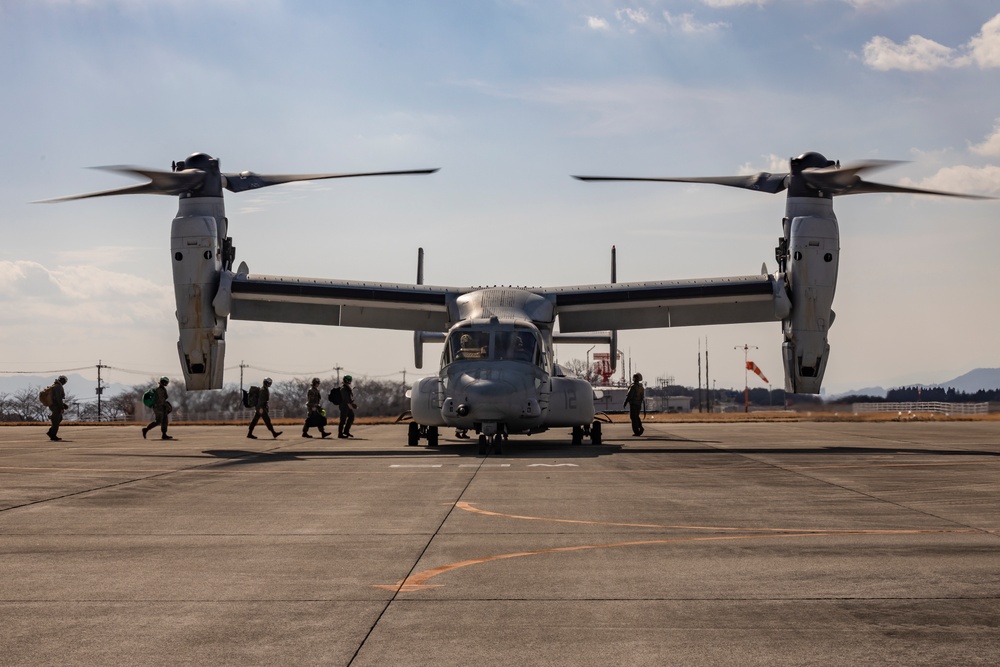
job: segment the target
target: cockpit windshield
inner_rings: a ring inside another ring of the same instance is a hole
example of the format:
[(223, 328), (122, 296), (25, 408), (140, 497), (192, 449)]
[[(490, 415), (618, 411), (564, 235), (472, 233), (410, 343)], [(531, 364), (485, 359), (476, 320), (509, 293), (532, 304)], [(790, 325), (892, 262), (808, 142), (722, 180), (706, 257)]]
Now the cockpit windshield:
[(450, 333), (445, 348), (445, 363), (464, 360), (520, 361), (540, 365), (540, 348), (537, 333), (529, 329), (501, 330), (462, 328)]

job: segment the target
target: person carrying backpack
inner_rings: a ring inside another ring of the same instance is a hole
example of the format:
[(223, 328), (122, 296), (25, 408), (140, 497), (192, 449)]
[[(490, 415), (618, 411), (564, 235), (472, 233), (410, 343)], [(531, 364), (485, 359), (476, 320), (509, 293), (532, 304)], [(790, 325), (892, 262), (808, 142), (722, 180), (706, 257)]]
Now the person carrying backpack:
[(154, 420), (142, 429), (142, 437), (146, 440), (147, 433), (159, 424), (161, 431), (161, 440), (170, 440), (175, 439), (167, 434), (168, 422), (169, 420), (168, 415), (172, 411), (172, 407), (168, 400), (168, 396), (166, 388), (170, 380), (165, 376), (160, 378), (158, 386), (153, 389), (154, 399), (152, 407), (154, 414)]
[(319, 389), (320, 383), (320, 378), (313, 378), (310, 388), (307, 393), (307, 416), (303, 426), (302, 436), (308, 438), (314, 437), (308, 433), (308, 429), (314, 426), (319, 429), (322, 438), (328, 438), (331, 434), (324, 429), (326, 422), (326, 418), (321, 409), (322, 396)]
[(271, 433), (273, 438), (277, 438), (282, 432), (276, 431), (273, 427), (269, 417), (269, 388), (272, 383), (272, 378), (266, 377), (256, 395), (255, 413), (250, 423), (247, 438), (256, 440), (257, 436), (253, 435), (253, 431), (259, 420), (263, 420), (265, 426)]
[(343, 380), (340, 390), (340, 401), (339, 406), (340, 414), (340, 418), (338, 426), (338, 438), (350, 438), (355, 437), (349, 432), (355, 417), (354, 409), (358, 406), (354, 403), (352, 385), (352, 376), (346, 375)]
[(51, 411), (50, 420), (51, 424), (50, 428), (47, 432), (49, 439), (53, 441), (61, 441), (62, 439), (57, 435), (60, 424), (63, 418), (63, 413), (69, 406), (64, 402), (65, 396), (64, 386), (69, 379), (64, 375), (60, 375), (52, 385), (44, 391), (49, 394), (49, 401), (48, 405)]

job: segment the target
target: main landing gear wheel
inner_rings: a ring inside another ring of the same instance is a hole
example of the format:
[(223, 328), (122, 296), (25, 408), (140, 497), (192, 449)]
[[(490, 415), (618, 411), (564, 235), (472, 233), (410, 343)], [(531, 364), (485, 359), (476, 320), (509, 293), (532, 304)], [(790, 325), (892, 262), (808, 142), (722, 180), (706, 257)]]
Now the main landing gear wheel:
[(601, 422), (597, 421), (594, 421), (591, 427), (590, 432), (590, 436), (592, 445), (600, 445), (602, 441), (602, 431)]
[(422, 426), (412, 421), (408, 427), (407, 446), (417, 446), (421, 437), (427, 438), (429, 447), (437, 447), (439, 438), (438, 431), (438, 427), (434, 426)]
[(581, 426), (572, 426), (572, 445), (582, 445), (585, 433), (585, 429)]

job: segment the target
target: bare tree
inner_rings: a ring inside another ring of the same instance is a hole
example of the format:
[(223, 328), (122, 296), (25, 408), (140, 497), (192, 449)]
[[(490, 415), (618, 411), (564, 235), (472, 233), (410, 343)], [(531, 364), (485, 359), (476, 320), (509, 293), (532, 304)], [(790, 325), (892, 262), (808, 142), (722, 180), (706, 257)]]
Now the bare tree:
[(16, 421), (44, 421), (48, 420), (49, 414), (49, 409), (40, 402), (38, 395), (41, 390), (37, 385), (19, 390), (13, 395), (11, 409)]
[(565, 362), (560, 362), (560, 364), (571, 376), (588, 380), (589, 381), (593, 381), (593, 371), (592, 367), (588, 366), (587, 362), (579, 359), (571, 359)]

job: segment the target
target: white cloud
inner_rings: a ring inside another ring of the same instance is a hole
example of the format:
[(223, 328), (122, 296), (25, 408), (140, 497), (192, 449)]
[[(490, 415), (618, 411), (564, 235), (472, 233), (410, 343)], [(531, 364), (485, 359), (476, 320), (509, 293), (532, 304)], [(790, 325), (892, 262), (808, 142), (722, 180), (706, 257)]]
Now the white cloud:
[(51, 274), (41, 265), (35, 262), (25, 261), (0, 261), (0, 301), (6, 301), (21, 297), (27, 297), (52, 298), (61, 295), (61, 287)]
[(639, 26), (643, 26), (649, 22), (649, 16), (644, 9), (623, 8), (615, 11), (615, 15), (627, 32), (635, 32)]
[(723, 22), (716, 22), (704, 23), (696, 21), (691, 13), (685, 13), (678, 15), (673, 15), (668, 11), (663, 11), (664, 18), (671, 27), (678, 28), (684, 33), (693, 34), (711, 32), (721, 28), (727, 28), (730, 24)]
[[(627, 7), (614, 11), (620, 29), (632, 35), (642, 30), (660, 32), (669, 30), (682, 32), (688, 34), (697, 34), (711, 32), (721, 28), (727, 28), (730, 24), (723, 22), (699, 22), (692, 13), (673, 14), (668, 11), (663, 11), (661, 20), (644, 9)], [(592, 30), (607, 31), (614, 29), (609, 21), (603, 18), (594, 16), (587, 16), (587, 27)]]
[(918, 182), (908, 178), (902, 179), (899, 185), (960, 193), (979, 194), (1000, 194), (1000, 167), (992, 165), (981, 167), (974, 167), (963, 165), (957, 165), (942, 168), (935, 174)]
[(864, 62), (874, 70), (886, 71), (895, 69), (905, 71), (931, 71), (943, 68), (968, 66), (974, 63), (982, 69), (1000, 67), (1000, 13), (985, 24), (978, 35), (970, 39), (968, 43), (957, 48), (952, 48), (918, 35), (911, 35), (904, 44), (898, 44), (883, 36), (873, 37), (863, 48)]
[(1000, 156), (1000, 118), (998, 118), (995, 125), (992, 133), (984, 141), (979, 144), (970, 146), (970, 150), (977, 154), (985, 156)]
[(908, 38), (905, 44), (900, 45), (885, 37), (877, 36), (871, 39), (864, 47), (864, 62), (873, 69), (883, 71), (896, 69), (906, 71), (930, 71), (946, 67), (955, 67), (965, 63), (955, 55), (955, 50), (923, 37), (915, 35)]
[(724, 8), (749, 5), (763, 6), (768, 3), (769, 0), (702, 0), (703, 4), (715, 8)]
[(752, 175), (760, 172), (777, 173), (787, 172), (789, 169), (789, 158), (779, 156), (774, 153), (762, 156), (764, 162), (764, 166), (754, 166), (749, 163), (745, 163), (738, 168), (738, 175)]
[(157, 284), (137, 276), (109, 271), (88, 265), (72, 265), (49, 269), (36, 262), (19, 260), (15, 261), (0, 261), (0, 301), (5, 309), (7, 323), (39, 321), (56, 322), (66, 325), (93, 324), (120, 324), (144, 321), (160, 322), (164, 317), (172, 315), (175, 308), (171, 286)]
[(587, 16), (587, 27), (593, 30), (604, 31), (610, 30), (610, 25), (607, 20), (599, 17)]
[(979, 34), (971, 39), (969, 45), (973, 59), (981, 69), (1000, 67), (1000, 13), (985, 24)]

